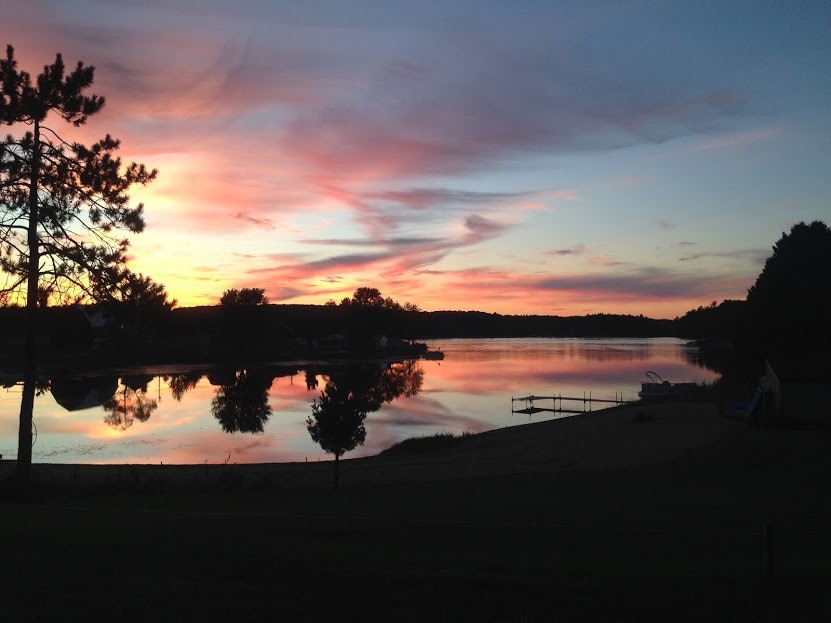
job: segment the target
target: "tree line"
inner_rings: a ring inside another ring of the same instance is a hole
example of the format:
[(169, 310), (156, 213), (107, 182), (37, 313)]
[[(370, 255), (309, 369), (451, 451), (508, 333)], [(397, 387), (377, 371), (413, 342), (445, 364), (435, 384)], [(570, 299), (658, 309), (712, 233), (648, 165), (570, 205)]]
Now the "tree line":
[[(262, 288), (228, 289), (220, 298), (220, 305), (177, 309), (161, 303), (139, 306), (121, 304), (111, 308), (122, 330), (138, 322), (154, 337), (172, 344), (170, 337), (238, 340), (244, 351), (250, 341), (264, 348), (284, 348), (298, 340), (312, 340), (340, 333), (356, 345), (374, 335), (382, 334), (408, 339), (467, 337), (649, 337), (670, 336), (734, 343), (738, 349), (753, 356), (795, 350), (817, 352), (829, 346), (826, 325), (831, 299), (831, 231), (822, 221), (795, 224), (774, 246), (764, 268), (744, 300), (725, 300), (696, 308), (675, 319), (652, 319), (642, 315), (596, 314), (581, 316), (511, 315), (471, 311), (420, 311), (416, 305), (399, 303), (374, 287), (361, 287), (338, 304), (331, 301), (324, 305), (272, 305)], [(66, 308), (44, 309), (42, 330), (57, 345), (63, 340), (68, 348), (90, 340), (91, 331), (77, 310)], [(14, 334), (25, 321), (25, 310), (13, 307), (0, 308), (1, 333)]]

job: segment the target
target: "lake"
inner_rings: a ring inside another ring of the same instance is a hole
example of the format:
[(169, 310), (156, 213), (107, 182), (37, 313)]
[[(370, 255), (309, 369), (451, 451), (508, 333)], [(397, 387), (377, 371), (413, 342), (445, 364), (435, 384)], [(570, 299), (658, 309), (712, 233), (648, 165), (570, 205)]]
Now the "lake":
[[(591, 394), (592, 398), (634, 400), (647, 370), (654, 370), (667, 380), (709, 382), (719, 375), (696, 364), (695, 348), (675, 338), (636, 339), (525, 338), (521, 339), (453, 339), (429, 341), (429, 347), (444, 352), (444, 360), (377, 362), (283, 363), (240, 370), (189, 366), (165, 366), (115, 371), (102, 375), (52, 379), (39, 388), (34, 414), (37, 435), (32, 453), (35, 463), (241, 463), (315, 461), (331, 458), (311, 439), (306, 422), (312, 414), (312, 404), (352, 403), (365, 411), (365, 442), (344, 457), (373, 455), (405, 438), (443, 433), (477, 432), (563, 416), (544, 412), (531, 415), (512, 413), (512, 397), (539, 395), (581, 396)], [(17, 427), (22, 386), (8, 383), (0, 392), (0, 452), (6, 460), (17, 455)], [(554, 406), (540, 400), (535, 406)], [(605, 404), (594, 403), (593, 411)]]

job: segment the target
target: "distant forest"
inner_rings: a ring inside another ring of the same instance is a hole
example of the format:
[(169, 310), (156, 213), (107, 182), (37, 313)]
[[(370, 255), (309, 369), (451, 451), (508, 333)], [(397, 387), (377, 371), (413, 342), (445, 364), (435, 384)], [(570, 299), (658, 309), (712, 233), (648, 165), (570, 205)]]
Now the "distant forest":
[[(413, 303), (400, 304), (371, 287), (358, 288), (352, 297), (322, 305), (270, 305), (263, 289), (226, 290), (218, 306), (174, 308), (167, 302), (152, 304), (117, 301), (85, 307), (41, 307), (36, 317), (38, 342), (40, 349), (70, 356), (86, 353), (112, 361), (260, 360), (340, 354), (390, 353), (413, 354), (414, 341), (446, 338), (525, 337), (675, 337), (700, 341), (709, 356), (717, 349), (729, 348), (751, 364), (772, 356), (785, 356), (806, 366), (824, 370), (829, 368), (827, 353), (831, 346), (827, 324), (831, 308), (831, 228), (819, 221), (797, 224), (778, 241), (745, 300), (727, 300), (694, 309), (675, 319), (654, 319), (639, 315), (595, 314), (580, 316), (509, 315), (472, 311), (422, 311)], [(0, 306), (0, 348), (11, 360), (21, 349), (27, 312), (24, 307)]]
[[(328, 305), (203, 306), (171, 309), (122, 305), (103, 305), (87, 309), (104, 310), (112, 335), (123, 334), (124, 338), (160, 340), (178, 337), (229, 339), (254, 339), (261, 341), (308, 340), (338, 335), (349, 338), (357, 336), (386, 335), (406, 339), (426, 339), (462, 337), (647, 337), (671, 336), (699, 338), (724, 336), (741, 311), (742, 301), (726, 301), (721, 304), (690, 311), (682, 317), (671, 320), (649, 318), (642, 315), (595, 314), (583, 316), (505, 315), (473, 311), (413, 311), (375, 307), (343, 307)], [(41, 310), (40, 338), (54, 345), (78, 346), (93, 339), (96, 329), (80, 307), (56, 307)], [(0, 339), (6, 342), (21, 331), (26, 310), (16, 307), (0, 308)]]

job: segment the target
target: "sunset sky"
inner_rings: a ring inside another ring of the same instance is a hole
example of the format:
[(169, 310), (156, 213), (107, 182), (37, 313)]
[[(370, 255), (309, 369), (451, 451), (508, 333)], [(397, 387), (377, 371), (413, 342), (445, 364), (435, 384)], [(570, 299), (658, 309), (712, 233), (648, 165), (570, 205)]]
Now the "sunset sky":
[[(714, 300), (745, 297), (776, 240), (796, 222), (831, 218), (831, 2), (712, 2), (460, 1), (72, 0), (0, 0), (0, 43), (14, 45), (20, 67), (36, 75), (60, 51), (70, 67), (80, 60), (97, 68), (94, 92), (107, 97), (107, 106), (77, 135), (89, 142), (109, 133), (123, 140), (122, 157), (160, 169), (158, 181), (132, 195), (146, 205), (147, 231), (133, 238), (131, 267), (165, 284), (180, 306), (214, 304), (227, 287), (263, 287), (273, 303), (325, 303), (366, 285), (427, 310), (463, 309), (526, 314), (640, 313), (669, 318)], [(72, 130), (53, 120), (51, 125), (72, 137)]]

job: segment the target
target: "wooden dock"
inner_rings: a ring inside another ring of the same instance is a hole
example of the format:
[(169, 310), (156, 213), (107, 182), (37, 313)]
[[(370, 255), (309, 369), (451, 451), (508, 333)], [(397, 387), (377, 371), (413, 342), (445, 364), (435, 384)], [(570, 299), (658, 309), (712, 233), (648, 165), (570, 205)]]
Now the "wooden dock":
[[(591, 392), (584, 392), (583, 397), (565, 396), (560, 394), (550, 395), (531, 395), (511, 398), (512, 406), (511, 412), (531, 415), (542, 412), (570, 414), (578, 414), (591, 412), (593, 403), (600, 403), (605, 406), (624, 404), (629, 401), (623, 400), (623, 393), (616, 392), (614, 399), (593, 398)], [(537, 407), (534, 401), (552, 401), (552, 407)], [(515, 402), (524, 402), (526, 407), (518, 409), (513, 408)], [(578, 408), (578, 403), (582, 403), (582, 409)], [(567, 404), (563, 405), (564, 400)]]

